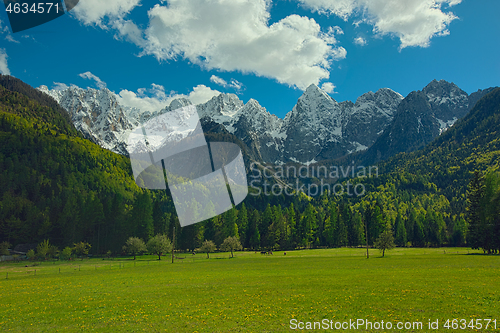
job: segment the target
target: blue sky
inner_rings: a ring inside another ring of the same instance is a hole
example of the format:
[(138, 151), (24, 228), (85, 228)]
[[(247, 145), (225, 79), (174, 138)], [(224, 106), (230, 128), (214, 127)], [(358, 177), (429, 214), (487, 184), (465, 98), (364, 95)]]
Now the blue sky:
[(0, 4), (0, 72), (9, 73), (35, 87), (44, 84), (50, 88), (74, 85), (93, 88), (106, 87), (117, 94), (121, 103), (146, 109), (160, 108), (176, 97), (186, 96), (196, 103), (203, 102), (220, 92), (237, 94), (245, 103), (252, 97), (272, 113), (282, 117), (291, 110), (306, 87), (313, 82), (324, 88), (336, 101), (355, 100), (363, 93), (389, 87), (405, 96), (412, 91), (421, 89), (433, 79), (443, 79), (455, 83), (468, 93), (500, 84), (500, 41), (498, 35), (500, 31), (500, 1), (496, 0), (177, 0), (164, 1), (142, 0), (81, 0), (70, 14), (35, 28), (12, 34), (4, 8)]

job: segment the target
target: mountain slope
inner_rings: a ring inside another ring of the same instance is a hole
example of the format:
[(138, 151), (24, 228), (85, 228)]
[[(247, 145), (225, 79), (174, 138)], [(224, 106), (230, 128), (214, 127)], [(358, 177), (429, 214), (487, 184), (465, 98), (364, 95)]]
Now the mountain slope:
[(38, 90), (54, 98), (69, 114), (76, 128), (88, 139), (102, 147), (126, 156), (127, 154), (125, 142), (127, 134), (140, 123), (137, 122), (133, 123), (126, 117), (124, 108), (119, 105), (114, 94), (107, 89), (98, 90), (92, 89), (84, 89), (72, 86), (67, 89), (62, 91), (50, 90), (45, 86), (41, 86)]
[[(111, 152), (81, 137), (72, 124), (62, 113), (39, 103), (18, 92), (13, 92), (0, 85), (0, 238), (13, 244), (38, 242), (44, 239), (50, 239), (52, 243), (62, 247), (81, 241), (91, 242), (95, 251), (99, 252), (105, 245), (109, 248), (120, 249), (127, 231), (134, 230), (135, 224), (128, 220), (129, 205), (134, 203), (140, 191), (133, 179), (129, 160), (125, 157)], [(36, 96), (37, 91), (33, 89), (26, 89), (22, 91), (30, 96)], [(19, 80), (16, 85), (22, 84)]]
[(423, 149), (408, 154), (400, 154), (379, 165), (380, 173), (385, 175), (375, 183), (384, 182), (391, 178), (396, 184), (397, 188), (401, 189), (408, 188), (423, 189), (433, 187), (449, 199), (455, 214), (465, 213), (465, 203), (464, 198), (467, 185), (475, 169), (482, 171), (498, 168), (500, 164), (500, 87), (492, 91), (479, 100), (469, 114)]
[(434, 80), (421, 91), (415, 91), (410, 93), (399, 105), (393, 121), (387, 129), (367, 151), (357, 158), (364, 164), (372, 164), (384, 160), (401, 152), (409, 152), (417, 150), (423, 147), (449, 128), (459, 119), (463, 118), (474, 106), (476, 101), (492, 89), (492, 88), (469, 95), (454, 84), (443, 80), (439, 81)]

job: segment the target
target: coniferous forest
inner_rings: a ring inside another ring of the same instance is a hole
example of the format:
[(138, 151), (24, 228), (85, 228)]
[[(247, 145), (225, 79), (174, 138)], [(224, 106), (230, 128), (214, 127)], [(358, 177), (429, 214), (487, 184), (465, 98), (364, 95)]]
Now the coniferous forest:
[(402, 153), (379, 164), (380, 177), (365, 179), (366, 195), (358, 197), (321, 194), (313, 198), (303, 195), (257, 196), (249, 195), (243, 203), (234, 209), (207, 221), (183, 228), (179, 226), (173, 203), (168, 191), (152, 191), (141, 189), (134, 183), (129, 158), (108, 151), (85, 139), (73, 126), (67, 113), (51, 99), (20, 81), (3, 75), (0, 84), (0, 240), (12, 244), (39, 243), (46, 239), (61, 249), (82, 241), (91, 243), (91, 254), (119, 253), (129, 236), (147, 240), (158, 234), (165, 234), (172, 240), (174, 229), (176, 249), (192, 250), (200, 247), (205, 240), (212, 240), (218, 248), (228, 236), (237, 236), (245, 249), (284, 249), (373, 245), (383, 231), (392, 230), (396, 245), (417, 247), (464, 246), (482, 249), (490, 254), (500, 252), (500, 174), (498, 169), (500, 158), (500, 88), (495, 90), (480, 100), (471, 113), (423, 149), (412, 153)]

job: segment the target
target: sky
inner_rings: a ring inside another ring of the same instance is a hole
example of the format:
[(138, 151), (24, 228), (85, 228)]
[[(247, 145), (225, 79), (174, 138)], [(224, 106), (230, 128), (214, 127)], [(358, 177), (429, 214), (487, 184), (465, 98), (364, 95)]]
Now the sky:
[(412, 91), (421, 89), (434, 79), (452, 81), (468, 93), (500, 84), (499, 0), (167, 0), (80, 0), (77, 6), (68, 14), (40, 26), (16, 33), (12, 32), (4, 7), (0, 4), (0, 72), (14, 76), (35, 87), (46, 84), (49, 88), (62, 89), (70, 85), (112, 90), (121, 104), (152, 111), (165, 107), (173, 98), (186, 97), (196, 104), (205, 102), (220, 93), (233, 93), (246, 103), (252, 97), (273, 114), (283, 118), (310, 84), (316, 84), (338, 101), (355, 100), (364, 93), (388, 87), (405, 96)]

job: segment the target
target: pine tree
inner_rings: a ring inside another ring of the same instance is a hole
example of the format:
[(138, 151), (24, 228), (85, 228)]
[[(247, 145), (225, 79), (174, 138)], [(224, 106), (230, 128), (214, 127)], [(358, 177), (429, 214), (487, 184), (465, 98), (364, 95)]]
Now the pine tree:
[(418, 216), (415, 222), (414, 226), (414, 230), (413, 234), (414, 234), (413, 242), (413, 246), (421, 247), (425, 246), (426, 240), (424, 229), (422, 221), (423, 220), (422, 216)]
[(407, 234), (405, 225), (400, 213), (398, 212), (395, 223), (395, 243), (399, 246), (406, 246), (407, 240)]
[(255, 249), (257, 249), (260, 245), (260, 235), (258, 227), (260, 219), (260, 215), (258, 211), (259, 210), (254, 210), (251, 215), (251, 217), (249, 220), (248, 231), (247, 236), (248, 234), (248, 241), (250, 248)]
[(238, 226), (240, 241), (243, 247), (248, 247), (247, 237), (248, 223), (248, 213), (246, 208), (245, 203), (242, 203), (240, 211), (238, 213), (238, 223), (237, 221)]
[(482, 213), (482, 203), (485, 191), (484, 176), (480, 172), (476, 171), (472, 180), (471, 181), (467, 190), (467, 206), (466, 210), (467, 214), (467, 220), (469, 227), (468, 237), (467, 242), (470, 247), (474, 249), (478, 249), (482, 247), (483, 244), (482, 239), (484, 231), (483, 226), (484, 217)]

